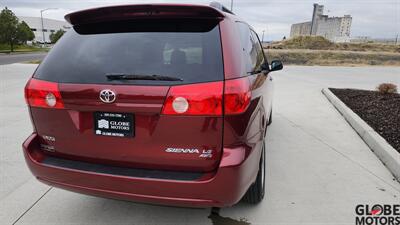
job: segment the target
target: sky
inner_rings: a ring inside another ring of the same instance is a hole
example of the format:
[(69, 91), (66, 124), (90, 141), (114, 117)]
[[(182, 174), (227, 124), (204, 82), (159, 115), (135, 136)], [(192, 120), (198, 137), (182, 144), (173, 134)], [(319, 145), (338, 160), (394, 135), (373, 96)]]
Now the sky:
[[(312, 16), (313, 3), (317, 3), (325, 5), (325, 14), (332, 16), (342, 16), (346, 14), (352, 15), (353, 19), (351, 32), (351, 36), (368, 36), (374, 38), (395, 38), (400, 32), (400, 0), (233, 0), (233, 12), (253, 26), (261, 38), (263, 31), (265, 31), (265, 40), (281, 40), (284, 36), (288, 37), (290, 33), (290, 26), (294, 23), (310, 21)], [(8, 7), (18, 16), (40, 16), (40, 10), (47, 8), (58, 8), (44, 12), (44, 17), (54, 19), (62, 20), (65, 14), (79, 10), (95, 7), (120, 4), (161, 3), (191, 3), (208, 5), (211, 0), (200, 0), (196, 1), (184, 0), (87, 0), (85, 1), (79, 0), (0, 0), (0, 8)], [(231, 0), (219, 0), (223, 5), (230, 7)]]

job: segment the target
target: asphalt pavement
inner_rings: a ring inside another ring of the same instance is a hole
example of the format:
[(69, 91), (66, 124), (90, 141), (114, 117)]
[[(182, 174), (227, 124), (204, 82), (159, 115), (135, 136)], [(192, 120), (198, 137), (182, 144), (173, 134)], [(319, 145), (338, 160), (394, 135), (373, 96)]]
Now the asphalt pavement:
[(40, 52), (36, 53), (15, 53), (9, 54), (1, 53), (0, 56), (0, 65), (4, 65), (9, 64), (23, 62), (35, 60), (41, 60), (45, 57), (47, 53), (45, 52)]
[(127, 224), (131, 225), (168, 224), (174, 225), (185, 224), (277, 224), (355, 224), (355, 207), (359, 204), (398, 204), (400, 200), (400, 185), (357, 134), (322, 94), (321, 89), (327, 87), (344, 87), (374, 89), (379, 83), (386, 82), (400, 83), (400, 67), (311, 67), (291, 66), (273, 74), (275, 87), (273, 122), (268, 131), (266, 149), (267, 168), (266, 181), (266, 197), (262, 203), (254, 206), (242, 203), (229, 208), (220, 209), (219, 216), (210, 216), (211, 209), (194, 209), (160, 206), (106, 199), (78, 194), (47, 186), (38, 182), (31, 174), (25, 164), (20, 144), (32, 131), (23, 95), (23, 86), (37, 65), (13, 64), (0, 67), (0, 164), (0, 224)]

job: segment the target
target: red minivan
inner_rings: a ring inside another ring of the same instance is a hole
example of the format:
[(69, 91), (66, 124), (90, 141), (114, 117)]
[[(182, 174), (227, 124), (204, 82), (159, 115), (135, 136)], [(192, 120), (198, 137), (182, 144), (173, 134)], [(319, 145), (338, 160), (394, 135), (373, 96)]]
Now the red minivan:
[(104, 197), (160, 204), (195, 207), (219, 207), (230, 206), (243, 199), (253, 204), (263, 200), (265, 185), (265, 152), (264, 143), (267, 126), (271, 121), (273, 87), (270, 72), (282, 69), (281, 61), (273, 61), (269, 66), (257, 35), (250, 26), (221, 5), (214, 3), (209, 6), (173, 4), (128, 5), (97, 8), (71, 13), (65, 17), (73, 26), (57, 43), (42, 62), (26, 85), (25, 94), (34, 130), (23, 144), (27, 164), (36, 178), (49, 185), (81, 193)]

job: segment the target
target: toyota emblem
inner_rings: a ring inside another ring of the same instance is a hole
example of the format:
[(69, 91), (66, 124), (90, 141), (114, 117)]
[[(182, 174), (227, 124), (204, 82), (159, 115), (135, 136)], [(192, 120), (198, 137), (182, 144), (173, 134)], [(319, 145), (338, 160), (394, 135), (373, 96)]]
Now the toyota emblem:
[(112, 90), (106, 89), (101, 91), (99, 96), (100, 100), (104, 102), (105, 103), (111, 103), (115, 101), (116, 99), (116, 95)]

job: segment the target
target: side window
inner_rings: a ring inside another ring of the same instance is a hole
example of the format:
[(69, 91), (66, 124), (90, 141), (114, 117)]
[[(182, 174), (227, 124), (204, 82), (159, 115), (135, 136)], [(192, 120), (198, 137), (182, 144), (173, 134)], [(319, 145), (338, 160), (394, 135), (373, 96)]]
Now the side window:
[(251, 72), (255, 71), (260, 70), (261, 65), (263, 64), (265, 60), (264, 57), (262, 47), (257, 36), (255, 32), (251, 30), (247, 24), (241, 22), (237, 22), (239, 28), (241, 41), (241, 46), (243, 50), (243, 57), (245, 61), (246, 68), (246, 72)]
[(251, 31), (253, 39), (253, 45), (257, 52), (256, 63), (256, 68), (257, 70), (260, 69), (261, 65), (265, 63), (265, 58), (261, 43), (260, 42), (257, 34), (252, 30)]
[(256, 65), (255, 61), (256, 56), (255, 49), (253, 49), (253, 40), (250, 29), (247, 24), (241, 22), (237, 22), (238, 27), (240, 32), (241, 46), (243, 55), (243, 59), (245, 62), (246, 68), (246, 72), (253, 72)]

